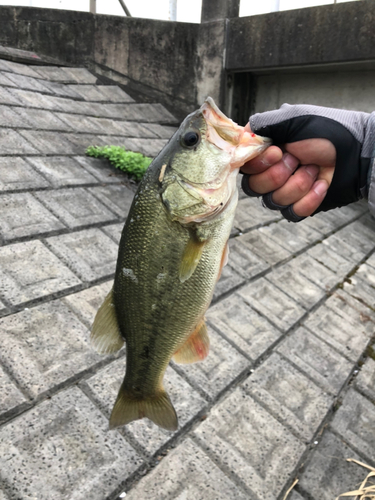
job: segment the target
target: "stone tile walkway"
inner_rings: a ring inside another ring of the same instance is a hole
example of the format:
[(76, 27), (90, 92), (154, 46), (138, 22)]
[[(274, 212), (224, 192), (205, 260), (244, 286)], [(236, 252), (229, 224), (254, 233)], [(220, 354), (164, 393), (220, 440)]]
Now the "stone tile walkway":
[(108, 431), (108, 418), (125, 370), (124, 350), (104, 358), (89, 348), (89, 327), (113, 280), (119, 237), (134, 193), (134, 185), (104, 162), (85, 157), (85, 148), (93, 144), (118, 144), (154, 156), (163, 147), (176, 125), (174, 117), (159, 104), (137, 103), (119, 87), (100, 85), (95, 76), (85, 69), (21, 64), (0, 58), (0, 321), (0, 500), (133, 499), (207, 500), (222, 499), (281, 500), (296, 477), (300, 480), (288, 498), (292, 500), (332, 500), (341, 493), (355, 488), (367, 474), (366, 470), (344, 459), (352, 457), (375, 467), (375, 224), (363, 202), (292, 225), (262, 206), (258, 200), (241, 197), (230, 245), (230, 257), (207, 315), (212, 347), (207, 361), (189, 366), (171, 364), (166, 373), (166, 385), (178, 413), (181, 427), (174, 433), (164, 431), (144, 419), (114, 431)]

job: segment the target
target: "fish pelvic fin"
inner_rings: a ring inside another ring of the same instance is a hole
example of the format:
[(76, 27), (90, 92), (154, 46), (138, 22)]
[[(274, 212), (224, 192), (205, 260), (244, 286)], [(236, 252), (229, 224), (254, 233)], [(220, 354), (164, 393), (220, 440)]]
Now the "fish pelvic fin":
[(109, 424), (110, 430), (139, 419), (146, 417), (160, 427), (170, 431), (175, 431), (178, 427), (178, 420), (176, 412), (166, 391), (161, 387), (154, 395), (143, 398), (135, 397), (132, 391), (126, 389), (123, 384), (120, 389), (113, 409), (111, 415)]
[(206, 241), (198, 241), (195, 237), (191, 235), (189, 239), (183, 254), (182, 259), (180, 266), (179, 273), (179, 278), (182, 283), (186, 281), (191, 277), (195, 270), (199, 262), (206, 244)]
[(124, 342), (120, 332), (115, 307), (113, 301), (113, 290), (111, 290), (100, 307), (97, 313), (92, 326), (90, 339), (92, 347), (100, 354), (110, 354), (116, 352), (123, 346)]
[(210, 342), (205, 322), (202, 320), (199, 324), (195, 331), (191, 334), (184, 344), (174, 353), (173, 358), (174, 361), (180, 364), (188, 364), (196, 362), (201, 361), (207, 357), (209, 350)]

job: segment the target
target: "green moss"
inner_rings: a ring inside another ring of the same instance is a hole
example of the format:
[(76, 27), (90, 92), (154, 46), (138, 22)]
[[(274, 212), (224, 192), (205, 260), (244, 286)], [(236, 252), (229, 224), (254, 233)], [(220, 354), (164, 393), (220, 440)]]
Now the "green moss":
[(109, 160), (112, 165), (128, 174), (129, 176), (137, 181), (141, 180), (145, 172), (152, 161), (152, 159), (136, 152), (128, 151), (119, 146), (105, 146), (101, 147), (91, 146), (86, 151), (86, 155), (96, 158), (105, 158)]
[(368, 346), (366, 351), (366, 355), (375, 361), (375, 351), (374, 346)]

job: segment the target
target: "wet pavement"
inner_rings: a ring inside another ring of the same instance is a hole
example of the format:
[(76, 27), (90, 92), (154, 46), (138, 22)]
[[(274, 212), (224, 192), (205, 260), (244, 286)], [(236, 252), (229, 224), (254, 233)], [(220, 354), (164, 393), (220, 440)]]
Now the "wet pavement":
[(120, 235), (136, 187), (103, 160), (88, 158), (84, 152), (89, 145), (116, 144), (154, 157), (175, 130), (176, 120), (161, 104), (137, 103), (119, 87), (104, 85), (86, 69), (29, 64), (25, 53), (22, 64), (0, 58), (0, 323), (0, 500), (47, 499), (141, 499), (208, 500), (221, 499), (282, 500), (295, 479), (299, 479), (288, 500), (333, 500), (341, 493), (355, 489), (369, 471), (344, 459), (353, 458), (375, 467), (375, 358), (374, 337), (375, 315), (375, 224), (364, 201), (293, 224), (242, 194), (230, 243), (230, 255), (207, 316), (212, 348), (203, 364), (171, 365), (166, 372), (166, 387), (177, 410), (180, 426), (175, 433), (161, 430), (146, 419), (113, 431), (108, 431), (108, 418), (124, 373), (124, 349), (114, 356), (99, 356), (89, 346), (89, 328), (96, 311), (111, 287)]

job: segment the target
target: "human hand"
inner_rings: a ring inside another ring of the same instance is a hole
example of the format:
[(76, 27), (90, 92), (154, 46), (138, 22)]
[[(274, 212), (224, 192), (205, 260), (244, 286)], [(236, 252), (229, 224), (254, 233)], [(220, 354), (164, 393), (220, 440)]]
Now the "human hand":
[[(241, 172), (245, 173), (243, 180), (244, 192), (252, 196), (263, 196), (264, 204), (270, 208), (279, 210), (289, 220), (296, 222), (321, 210), (327, 210), (353, 202), (365, 195), (370, 158), (369, 149), (364, 143), (367, 123), (370, 115), (366, 113), (305, 105), (283, 105), (279, 110), (256, 114), (250, 120), (252, 132), (271, 138), (275, 145), (268, 148), (263, 154), (244, 165)], [(249, 123), (246, 128), (250, 130)]]

